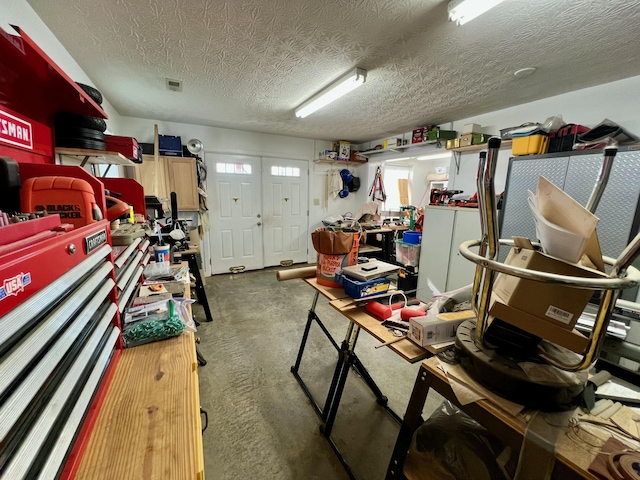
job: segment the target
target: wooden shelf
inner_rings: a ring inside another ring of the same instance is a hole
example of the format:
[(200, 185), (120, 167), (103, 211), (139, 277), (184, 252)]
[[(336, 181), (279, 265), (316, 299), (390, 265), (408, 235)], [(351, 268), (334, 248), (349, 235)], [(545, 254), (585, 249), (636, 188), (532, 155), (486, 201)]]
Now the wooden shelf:
[(373, 253), (382, 252), (382, 248), (369, 245), (364, 245), (360, 246), (358, 252), (364, 254), (369, 253)]
[[(448, 151), (464, 153), (467, 152), (478, 152), (487, 149), (487, 143), (483, 143), (485, 144), (473, 145), (468, 146), (449, 149)], [(501, 148), (505, 148), (507, 147), (511, 148), (512, 140), (503, 140), (501, 143)]]
[(120, 153), (116, 152), (71, 148), (56, 148), (55, 151), (56, 155), (60, 156), (73, 157), (82, 159), (83, 166), (88, 163), (91, 164), (107, 164), (129, 166), (136, 166), (135, 162), (129, 159)]
[(316, 163), (332, 164), (351, 165), (355, 164), (359, 165), (364, 164), (368, 162), (368, 160), (362, 161), (352, 160), (354, 161), (349, 161), (337, 160), (325, 158), (321, 158), (319, 159), (314, 159), (313, 162)]

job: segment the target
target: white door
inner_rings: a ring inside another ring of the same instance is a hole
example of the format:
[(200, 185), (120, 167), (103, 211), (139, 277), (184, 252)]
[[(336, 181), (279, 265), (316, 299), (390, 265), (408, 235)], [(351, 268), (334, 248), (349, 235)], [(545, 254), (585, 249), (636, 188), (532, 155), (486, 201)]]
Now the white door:
[(235, 269), (239, 271), (263, 268), (262, 222), (261, 213), (261, 162), (259, 157), (215, 154), (206, 154), (205, 158), (208, 172), (207, 184), (211, 230), (210, 231), (210, 242), (212, 274), (229, 272)]
[(307, 209), (308, 183), (308, 161), (263, 158), (263, 211), (264, 217), (263, 226), (264, 260), (265, 266), (275, 266), (284, 261), (299, 263), (307, 261), (308, 229), (308, 213)]

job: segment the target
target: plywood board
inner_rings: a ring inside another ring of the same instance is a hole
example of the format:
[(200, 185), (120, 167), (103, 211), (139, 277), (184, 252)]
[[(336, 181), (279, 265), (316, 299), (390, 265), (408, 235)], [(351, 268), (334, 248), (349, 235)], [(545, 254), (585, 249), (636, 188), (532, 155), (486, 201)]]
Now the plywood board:
[(193, 334), (189, 333), (170, 339), (124, 350), (94, 427), (76, 477), (78, 479), (115, 478), (119, 479), (162, 478), (198, 478), (202, 476), (201, 449), (198, 388)]

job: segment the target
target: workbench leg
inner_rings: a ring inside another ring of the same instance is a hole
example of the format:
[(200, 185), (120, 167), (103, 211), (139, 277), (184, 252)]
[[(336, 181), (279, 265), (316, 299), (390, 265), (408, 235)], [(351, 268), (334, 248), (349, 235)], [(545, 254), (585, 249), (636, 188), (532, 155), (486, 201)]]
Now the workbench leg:
[(338, 351), (338, 358), (330, 386), (327, 395), (321, 417), (325, 423), (328, 418), (335, 396), (336, 389), (339, 383), (339, 381), (344, 372), (345, 364), (346, 364), (345, 355), (349, 348), (349, 341), (352, 335), (354, 327), (354, 323), (350, 322), (344, 339), (341, 346)]
[(423, 366), (421, 367), (416, 380), (411, 396), (397, 439), (387, 471), (386, 480), (390, 480), (405, 479), (403, 468), (407, 453), (414, 433), (423, 422), (422, 416), (422, 412), (427, 395), (431, 385), (432, 377)]
[(381, 390), (375, 382), (368, 371), (361, 362), (355, 353), (352, 353), (352, 361), (353, 367), (357, 374), (360, 375), (376, 397), (377, 401), (380, 405), (385, 406), (388, 404), (388, 398), (383, 394)]
[(291, 367), (291, 372), (298, 372), (301, 362), (303, 354), (306, 344), (312, 321), (315, 319), (315, 308), (320, 293), (316, 290), (312, 305), (309, 311), (305, 328), (301, 342), (296, 360), (295, 365)]
[[(360, 327), (350, 322), (342, 349), (341, 349), (337, 367), (334, 375), (335, 385), (335, 392), (330, 403), (330, 409), (326, 417), (325, 425), (321, 427), (321, 431), (329, 438), (337, 413), (350, 368), (351, 368), (353, 360), (353, 353), (360, 329)], [(331, 386), (334, 387), (334, 381)]]
[[(323, 421), (326, 419), (333, 397), (334, 387), (333, 379), (324, 407), (322, 409), (316, 401), (299, 374), (299, 370), (311, 326), (314, 320), (322, 330), (336, 350), (339, 352), (340, 348), (320, 320), (315, 311), (319, 295), (319, 291), (316, 291), (308, 316), (295, 364), (291, 367), (291, 371), (306, 395), (308, 397), (317, 413)], [(341, 365), (341, 361), (339, 356), (337, 367)], [(335, 378), (336, 373), (333, 374)]]
[(196, 254), (188, 254), (187, 257), (189, 268), (195, 279), (195, 285), (196, 295), (199, 303), (203, 306), (205, 314), (205, 318), (207, 322), (211, 322), (213, 320), (202, 279), (195, 255)]

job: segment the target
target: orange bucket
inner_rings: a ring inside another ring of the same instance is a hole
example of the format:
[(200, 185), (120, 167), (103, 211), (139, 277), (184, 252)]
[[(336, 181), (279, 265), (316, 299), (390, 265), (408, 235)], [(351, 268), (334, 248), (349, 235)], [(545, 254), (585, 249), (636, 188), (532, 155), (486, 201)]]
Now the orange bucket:
[(329, 287), (338, 288), (343, 287), (335, 281), (335, 275), (341, 272), (343, 267), (356, 265), (358, 260), (359, 233), (353, 233), (353, 243), (351, 251), (345, 255), (334, 255), (318, 253), (316, 276), (318, 284)]

